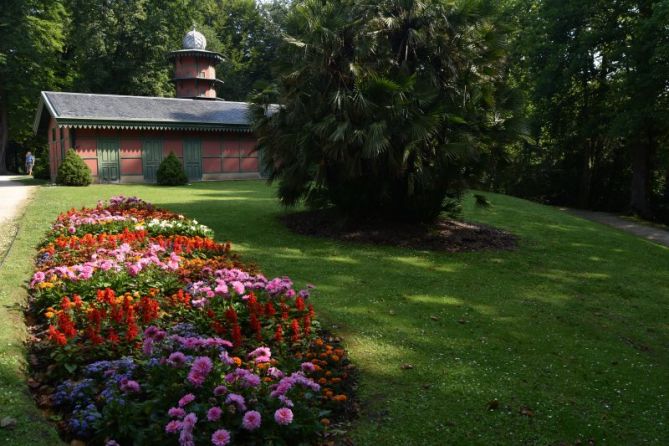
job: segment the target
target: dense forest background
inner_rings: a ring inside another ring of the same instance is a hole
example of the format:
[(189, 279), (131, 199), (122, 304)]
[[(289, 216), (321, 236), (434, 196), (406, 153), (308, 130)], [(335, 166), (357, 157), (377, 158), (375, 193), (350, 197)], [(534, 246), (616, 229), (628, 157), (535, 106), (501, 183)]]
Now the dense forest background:
[[(461, 0), (460, 11), (469, 4), (489, 3), (492, 7), (480, 8), (488, 15), (471, 26), (492, 26), (504, 33), (494, 42), (483, 42), (504, 60), (492, 67), (505, 83), (505, 91), (519, 99), (513, 108), (515, 126), (522, 120), (523, 131), (507, 138), (502, 130), (478, 149), (476, 161), (467, 167), (469, 186), (516, 195), (553, 204), (636, 214), (669, 223), (669, 0), (507, 0), (500, 2)], [(180, 48), (183, 35), (194, 23), (208, 39), (208, 49), (222, 53), (226, 59), (218, 68), (218, 77), (225, 81), (218, 95), (228, 100), (246, 100), (285, 74), (286, 61), (281, 48), (286, 39), (286, 17), (305, 2), (282, 0), (258, 2), (248, 0), (5, 0), (0, 11), (0, 168), (14, 169), (24, 150), (44, 145), (31, 132), (40, 90), (172, 96), (171, 65), (165, 57), (169, 51)], [(383, 0), (389, 12), (419, 11), (423, 3), (414, 0)], [(417, 28), (430, 24), (420, 23), (418, 14), (401, 22)]]

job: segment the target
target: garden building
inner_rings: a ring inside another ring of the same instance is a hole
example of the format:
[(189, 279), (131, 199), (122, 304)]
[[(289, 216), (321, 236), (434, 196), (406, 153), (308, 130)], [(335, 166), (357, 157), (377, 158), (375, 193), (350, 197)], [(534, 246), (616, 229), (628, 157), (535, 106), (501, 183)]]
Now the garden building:
[(260, 166), (258, 155), (254, 150), (256, 141), (250, 129), (247, 103), (226, 101), (216, 98), (215, 85), (221, 81), (216, 78), (215, 65), (223, 60), (220, 54), (206, 50), (206, 39), (194, 29), (183, 38), (183, 49), (170, 53), (169, 58), (175, 62), (174, 80), (177, 98), (133, 96), (42, 91), (35, 119), (34, 132), (47, 132), (51, 177), (53, 181), (67, 149), (74, 148), (91, 170), (95, 180), (99, 182), (155, 182), (157, 167), (171, 151), (181, 160), (190, 181), (258, 178)]

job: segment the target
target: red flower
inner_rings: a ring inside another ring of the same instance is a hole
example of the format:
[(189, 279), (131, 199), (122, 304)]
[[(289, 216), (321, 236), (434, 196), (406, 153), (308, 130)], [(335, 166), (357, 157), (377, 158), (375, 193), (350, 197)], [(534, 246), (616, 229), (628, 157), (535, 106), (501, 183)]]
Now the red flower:
[(50, 339), (55, 342), (59, 345), (63, 346), (67, 344), (67, 339), (65, 335), (57, 330), (55, 326), (51, 325), (48, 327), (49, 339)]
[(304, 299), (300, 296), (298, 296), (295, 300), (295, 306), (298, 311), (300, 311), (300, 312), (305, 310), (305, 306)]
[(278, 325), (276, 328), (274, 335), (274, 339), (278, 342), (281, 342), (283, 339), (283, 331), (281, 325)]
[(291, 328), (292, 334), (291, 339), (294, 343), (295, 342), (299, 341), (300, 337), (300, 327), (298, 321), (295, 319), (293, 319), (291, 324)]

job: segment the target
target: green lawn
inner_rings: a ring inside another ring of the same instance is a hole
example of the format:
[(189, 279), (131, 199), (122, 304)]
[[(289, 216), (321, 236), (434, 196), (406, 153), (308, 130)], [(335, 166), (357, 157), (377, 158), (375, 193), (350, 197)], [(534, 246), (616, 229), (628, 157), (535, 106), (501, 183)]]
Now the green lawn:
[[(334, 242), (294, 235), (282, 227), (275, 217), (282, 212), (270, 189), (261, 182), (202, 183), (182, 188), (161, 188), (154, 186), (95, 186), (84, 188), (41, 187), (22, 224), (19, 238), (0, 274), (3, 308), (25, 296), (19, 286), (29, 273), (32, 248), (57, 213), (73, 206), (93, 205), (96, 200), (118, 194), (131, 194), (194, 217), (215, 229), (219, 240), (231, 240), (244, 257), (257, 262), (267, 275), (290, 275), (300, 286), (310, 281), (318, 286), (314, 302), (327, 327), (344, 336), (352, 358), (361, 370), (360, 395), (362, 411), (352, 430), (357, 445), (573, 444), (579, 440), (622, 445), (667, 444), (669, 437), (669, 250), (618, 231), (573, 217), (554, 209), (510, 197), (488, 194), (493, 206), (490, 210), (476, 208), (470, 196), (465, 203), (465, 217), (510, 230), (522, 238), (518, 251), (463, 254), (445, 254)], [(4, 312), (0, 317), (0, 366), (4, 387), (0, 388), (0, 416), (8, 411), (23, 414), (16, 432), (0, 431), (0, 441), (12, 436), (12, 446), (54, 444), (38, 423), (25, 422), (36, 413), (25, 405), (21, 382), (15, 378), (17, 344), (7, 345), (15, 329)]]

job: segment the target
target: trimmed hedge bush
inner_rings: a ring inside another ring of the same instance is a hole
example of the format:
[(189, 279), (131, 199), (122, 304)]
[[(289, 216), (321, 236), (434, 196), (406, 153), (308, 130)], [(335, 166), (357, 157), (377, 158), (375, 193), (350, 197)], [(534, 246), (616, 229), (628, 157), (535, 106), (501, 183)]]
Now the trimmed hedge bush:
[(68, 149), (65, 158), (58, 170), (56, 181), (56, 184), (72, 186), (86, 186), (92, 183), (91, 170), (73, 149)]
[(182, 185), (187, 184), (188, 180), (187, 176), (181, 163), (172, 151), (161, 163), (157, 171), (157, 183), (161, 185)]

